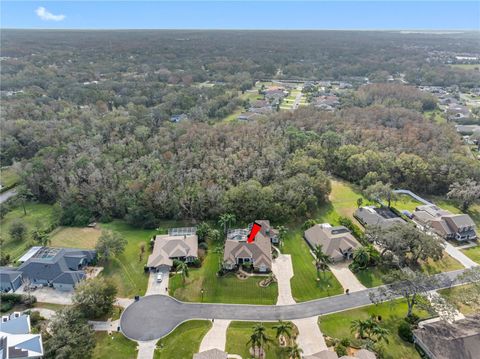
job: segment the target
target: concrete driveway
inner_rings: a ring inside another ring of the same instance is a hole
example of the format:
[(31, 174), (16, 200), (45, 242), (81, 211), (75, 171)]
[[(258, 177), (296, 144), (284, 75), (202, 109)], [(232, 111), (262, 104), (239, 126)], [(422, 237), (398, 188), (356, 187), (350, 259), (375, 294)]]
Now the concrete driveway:
[[(163, 295), (168, 295), (168, 291), (167, 290), (169, 282), (169, 270), (167, 269), (161, 269), (158, 273), (156, 272), (151, 272), (149, 275), (148, 284), (147, 288), (146, 295), (154, 295), (158, 294)], [(163, 278), (162, 282), (157, 282), (157, 275), (162, 272)]]
[(354, 292), (364, 290), (367, 288), (361, 284), (357, 278), (351, 271), (348, 266), (351, 262), (343, 262), (330, 265), (329, 266), (332, 273), (337, 279), (340, 283), (344, 289), (349, 289), (350, 292)]
[(219, 320), (214, 321), (211, 329), (207, 333), (204, 337), (200, 345), (199, 353), (201, 352), (216, 348), (220, 350), (225, 351), (226, 341), (226, 335), (228, 327), (231, 321), (229, 320)]
[(278, 288), (278, 294), (277, 305), (295, 304), (292, 294), (290, 280), (294, 275), (291, 256), (282, 254), (273, 260), (272, 267), (272, 271), (275, 276), (277, 280)]
[(445, 243), (445, 252), (458, 261), (466, 268), (470, 268), (475, 267), (479, 265), (468, 257), (462, 251), (451, 244), (447, 242), (443, 242)]
[[(125, 309), (120, 320), (121, 329), (125, 336), (134, 340), (147, 341), (161, 338), (169, 333), (183, 322), (193, 319), (216, 319), (255, 321), (270, 321), (302, 319), (331, 313), (371, 304), (369, 293), (378, 294), (381, 287), (376, 287), (354, 292), (349, 295), (340, 295), (289, 305), (273, 305), (269, 306), (255, 305), (220, 304), (192, 303), (185, 303), (164, 295), (155, 295), (143, 297)], [(432, 276), (438, 279), (428, 290), (434, 290), (464, 283), (457, 278), (466, 270), (458, 270)]]
[(303, 350), (303, 355), (308, 356), (324, 350), (328, 349), (323, 336), (318, 325), (318, 316), (308, 318), (293, 320), (293, 322), (297, 327), (299, 331), (299, 334), (296, 340), (298, 344)]
[[(60, 291), (50, 287), (41, 287), (29, 292), (30, 294), (36, 297), (38, 302), (57, 304), (68, 305), (72, 304), (73, 291)], [(28, 294), (24, 289), (23, 285), (22, 287), (18, 289), (15, 293), (18, 294)]]

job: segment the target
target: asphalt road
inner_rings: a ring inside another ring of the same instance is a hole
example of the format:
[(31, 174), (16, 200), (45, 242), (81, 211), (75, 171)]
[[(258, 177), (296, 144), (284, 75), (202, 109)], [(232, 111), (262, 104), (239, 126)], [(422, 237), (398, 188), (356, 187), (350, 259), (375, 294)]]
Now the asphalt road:
[[(299, 319), (342, 311), (371, 304), (369, 293), (378, 291), (381, 286), (352, 293), (348, 295), (341, 295), (290, 305), (274, 306), (227, 304), (185, 303), (164, 295), (153, 295), (142, 297), (125, 309), (120, 320), (121, 330), (125, 336), (133, 340), (146, 341), (162, 338), (173, 330), (184, 321), (195, 319), (221, 319), (255, 321), (271, 321)], [(437, 275), (437, 283), (431, 289), (438, 289), (461, 283), (456, 279), (465, 270), (459, 270)]]

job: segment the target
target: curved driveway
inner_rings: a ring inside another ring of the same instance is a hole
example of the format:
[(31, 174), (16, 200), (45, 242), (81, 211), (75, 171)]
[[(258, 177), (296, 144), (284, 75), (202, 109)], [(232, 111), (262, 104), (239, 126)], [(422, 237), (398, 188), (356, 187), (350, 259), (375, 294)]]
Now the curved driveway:
[[(184, 321), (195, 319), (221, 319), (255, 321), (270, 321), (300, 319), (341, 311), (371, 304), (369, 293), (378, 291), (380, 287), (376, 287), (352, 293), (348, 295), (341, 295), (295, 304), (274, 306), (230, 304), (185, 303), (164, 295), (152, 295), (143, 297), (126, 308), (121, 317), (120, 325), (124, 336), (134, 340), (145, 341), (159, 339), (168, 334)], [(437, 275), (439, 283), (431, 290), (448, 287), (451, 285), (460, 284), (457, 278), (464, 270), (459, 270)]]

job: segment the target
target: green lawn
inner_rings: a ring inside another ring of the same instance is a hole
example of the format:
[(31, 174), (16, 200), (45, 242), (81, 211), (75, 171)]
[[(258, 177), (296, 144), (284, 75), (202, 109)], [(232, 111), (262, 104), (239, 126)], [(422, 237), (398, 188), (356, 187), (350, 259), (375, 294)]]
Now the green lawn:
[[(101, 228), (115, 231), (121, 234), (127, 240), (127, 244), (124, 253), (115, 258), (110, 259), (107, 264), (99, 263), (99, 265), (104, 265), (103, 275), (112, 279), (118, 287), (118, 297), (131, 297), (135, 295), (144, 295), (147, 287), (148, 279), (148, 274), (143, 271), (149, 254), (148, 250), (144, 255), (142, 261), (139, 260), (140, 248), (141, 243), (145, 243), (147, 249), (149, 246), (149, 240), (153, 235), (159, 232), (152, 229), (139, 229), (131, 226), (124, 221), (116, 220), (106, 224), (101, 224)], [(185, 222), (171, 221), (162, 221), (160, 225), (162, 229), (173, 227), (179, 227), (189, 225)]]
[(460, 294), (465, 291), (473, 289), (473, 284), (458, 286), (437, 291), (443, 296), (446, 297), (449, 302), (455, 305), (462, 314), (466, 315), (470, 315), (476, 313), (480, 313), (480, 301), (476, 303), (469, 302), (467, 303), (462, 300)]
[(353, 214), (357, 208), (357, 199), (362, 197), (365, 206), (371, 203), (364, 197), (356, 186), (344, 181), (332, 179), (331, 184), (332, 189), (329, 198), (329, 202), (321, 208), (315, 219), (316, 219), (318, 223), (323, 223), (338, 224), (339, 217), (347, 217), (351, 219), (356, 223), (359, 224), (353, 216)]
[(416, 207), (424, 204), (416, 200), (412, 197), (406, 194), (398, 194), (397, 196), (397, 200), (392, 202), (392, 206), (396, 208), (398, 211), (407, 210), (411, 212), (414, 212)]
[(95, 248), (96, 243), (101, 234), (101, 230), (97, 228), (81, 227), (59, 227), (50, 234), (51, 246), (58, 247), (81, 248), (87, 249), (91, 249)]
[(203, 302), (220, 303), (255, 304), (275, 304), (278, 296), (278, 289), (276, 283), (266, 288), (262, 288), (257, 284), (265, 277), (253, 277), (243, 280), (236, 278), (234, 274), (229, 274), (223, 277), (217, 277), (216, 274), (219, 268), (219, 260), (224, 255), (210, 251), (205, 258), (201, 268), (197, 269), (192, 268), (184, 285), (181, 275), (177, 274), (170, 278), (169, 287), (170, 294), (179, 300), (193, 302), (198, 302), (202, 301), (201, 290), (203, 287), (204, 291)]
[[(383, 326), (390, 330), (389, 340), (389, 344), (383, 343), (384, 353), (384, 359), (411, 359), (420, 357), (412, 344), (405, 342), (398, 336), (397, 331), (398, 325), (405, 316), (407, 312), (407, 307), (405, 301), (394, 301), (350, 310), (342, 312), (319, 317), (319, 324), (322, 334), (340, 339), (347, 338), (354, 340), (355, 338), (350, 329), (351, 321), (357, 319), (366, 319), (372, 314), (381, 316)], [(427, 313), (423, 312), (417, 312), (415, 313), (423, 318), (427, 317)]]
[[(247, 344), (252, 333), (252, 329), (256, 323), (254, 322), (245, 322), (233, 321), (228, 328), (227, 332), (226, 351), (230, 354), (235, 354), (239, 355), (243, 358), (251, 358), (249, 351), (250, 345)], [(266, 354), (265, 359), (288, 359), (286, 354), (278, 344), (278, 340), (275, 338), (276, 332), (273, 327), (278, 323), (262, 323), (267, 328), (266, 333), (273, 341), (265, 350)], [(295, 327), (293, 331), (297, 331)]]
[(379, 286), (384, 284), (383, 278), (381, 277), (387, 273), (381, 269), (377, 267), (370, 267), (354, 273), (359, 281), (366, 287), (369, 288)]
[(197, 353), (199, 349), (201, 341), (212, 325), (211, 321), (199, 320), (194, 320), (183, 323), (167, 336), (159, 340), (157, 344), (157, 349), (154, 354), (154, 359), (169, 359), (173, 358), (178, 359), (191, 359), (194, 353)]
[(462, 252), (466, 255), (471, 259), (476, 262), (480, 264), (480, 245), (476, 245), (478, 246), (462, 250)]
[(343, 293), (343, 288), (333, 274), (329, 271), (320, 274), (320, 281), (316, 282), (317, 274), (316, 269), (314, 264), (314, 260), (305, 241), (302, 237), (302, 231), (295, 232), (286, 239), (282, 248), (282, 252), (286, 254), (291, 254), (292, 261), (294, 272), (294, 276), (291, 280), (292, 294), (295, 301), (300, 302)]
[(96, 346), (93, 355), (93, 359), (111, 359), (115, 358), (130, 359), (135, 359), (137, 356), (137, 343), (126, 338), (120, 333), (113, 332), (111, 336), (106, 333), (108, 332), (95, 332)]
[(430, 275), (445, 272), (451, 271), (459, 269), (464, 269), (464, 267), (456, 260), (444, 252), (443, 258), (437, 261), (432, 261), (434, 260), (429, 259), (421, 264), (421, 270), (425, 273)]
[[(5, 241), (1, 248), (4, 253), (9, 253), (13, 259), (17, 259), (23, 255), (33, 244), (31, 241), (31, 233), (37, 224), (41, 227), (46, 227), (50, 225), (53, 217), (53, 206), (46, 204), (28, 203), (25, 205), (27, 214), (25, 215), (22, 207), (18, 206), (8, 213), (6, 215), (0, 222), (0, 232), (1, 238)], [(9, 234), (9, 230), (12, 223), (17, 219), (26, 225), (28, 230), (28, 234), (26, 239), (22, 241), (14, 241)]]
[(19, 182), (20, 178), (18, 174), (16, 172), (12, 167), (2, 167), (0, 171), (0, 183), (3, 187), (2, 186), (2, 191), (7, 190), (13, 187)]

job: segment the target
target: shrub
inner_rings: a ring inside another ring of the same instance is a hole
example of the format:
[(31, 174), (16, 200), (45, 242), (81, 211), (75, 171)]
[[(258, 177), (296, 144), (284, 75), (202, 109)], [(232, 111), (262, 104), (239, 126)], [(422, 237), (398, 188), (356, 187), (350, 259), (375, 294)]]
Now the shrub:
[(339, 357), (348, 355), (347, 354), (347, 349), (344, 345), (340, 344), (339, 344), (335, 347), (335, 351)]
[(420, 318), (419, 319), (418, 315), (412, 313), (411, 315), (406, 317), (405, 320), (407, 322), (413, 325), (417, 324), (419, 322)]
[(344, 338), (340, 341), (340, 345), (347, 347), (351, 346), (350, 345), (350, 339), (348, 338)]
[(411, 325), (405, 321), (402, 321), (398, 327), (398, 334), (403, 340), (408, 342), (413, 343), (413, 336), (411, 328)]
[(198, 247), (201, 249), (206, 250), (204, 251), (208, 250), (208, 244), (206, 242), (202, 242), (200, 243), (199, 243)]
[(306, 220), (302, 226), (302, 229), (306, 230), (315, 225), (316, 223), (317, 222), (313, 219), (308, 219), (307, 222)]
[(196, 258), (191, 262), (191, 264), (192, 266), (198, 268), (201, 266), (201, 262), (200, 259)]
[(37, 301), (36, 297), (22, 294), (8, 293), (0, 293), (0, 312), (7, 312), (12, 309), (15, 305), (19, 304), (23, 304), (27, 307), (32, 307), (35, 302)]

